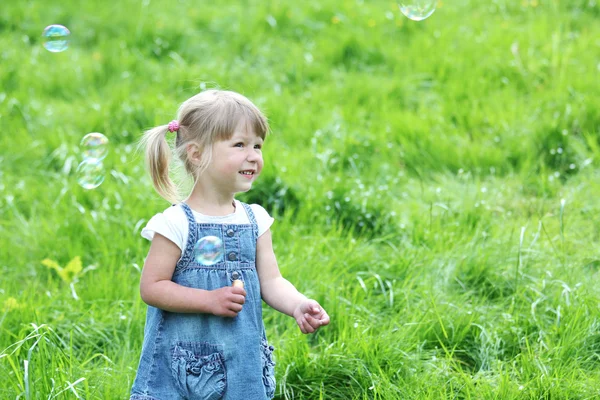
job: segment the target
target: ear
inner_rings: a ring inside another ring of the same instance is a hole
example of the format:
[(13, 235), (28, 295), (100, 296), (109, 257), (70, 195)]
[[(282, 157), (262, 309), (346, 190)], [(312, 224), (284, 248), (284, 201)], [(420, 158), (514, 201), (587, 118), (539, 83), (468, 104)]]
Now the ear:
[(202, 154), (197, 144), (196, 144), (191, 143), (186, 145), (187, 158), (192, 164), (198, 166), (200, 163)]

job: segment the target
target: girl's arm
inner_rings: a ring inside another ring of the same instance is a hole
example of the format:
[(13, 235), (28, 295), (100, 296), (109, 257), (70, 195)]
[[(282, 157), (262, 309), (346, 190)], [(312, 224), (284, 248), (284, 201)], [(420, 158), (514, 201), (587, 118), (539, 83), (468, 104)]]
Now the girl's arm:
[(182, 286), (171, 280), (177, 262), (181, 256), (181, 251), (178, 246), (160, 234), (156, 233), (152, 241), (151, 246), (143, 267), (140, 284), (140, 293), (143, 301), (149, 305), (168, 311), (184, 313), (209, 313), (222, 316), (235, 317), (241, 309), (245, 301), (246, 291), (242, 288), (229, 286), (210, 291)]
[(317, 301), (307, 298), (302, 294), (287, 280), (280, 273), (272, 245), (272, 240), (271, 231), (267, 230), (258, 238), (257, 245), (257, 267), (261, 288), (261, 294), (264, 301), (273, 308), (279, 311), (295, 318), (300, 328), (303, 333), (312, 333), (320, 327), (329, 323), (329, 317), (325, 311)]

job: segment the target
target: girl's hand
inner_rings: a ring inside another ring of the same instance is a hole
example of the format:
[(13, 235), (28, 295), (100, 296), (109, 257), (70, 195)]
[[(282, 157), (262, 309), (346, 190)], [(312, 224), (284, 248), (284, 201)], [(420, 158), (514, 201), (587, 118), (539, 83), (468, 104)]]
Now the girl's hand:
[(306, 334), (315, 332), (321, 326), (329, 324), (330, 320), (328, 315), (325, 310), (321, 307), (317, 301), (310, 299), (306, 299), (300, 303), (294, 312), (293, 315), (301, 331)]
[(246, 291), (242, 287), (229, 286), (210, 291), (212, 297), (211, 313), (218, 316), (229, 317), (236, 317), (238, 313), (242, 310), (242, 307), (245, 302)]

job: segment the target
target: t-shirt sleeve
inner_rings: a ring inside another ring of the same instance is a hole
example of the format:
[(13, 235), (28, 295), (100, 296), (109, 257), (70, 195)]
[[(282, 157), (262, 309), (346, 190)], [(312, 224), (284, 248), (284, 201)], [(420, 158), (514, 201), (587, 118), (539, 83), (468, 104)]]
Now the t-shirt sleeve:
[[(185, 214), (178, 212), (177, 207), (171, 207), (164, 212), (154, 215), (142, 230), (141, 236), (151, 241), (154, 238), (155, 232), (165, 237), (174, 243), (183, 251), (184, 247), (184, 237), (187, 237), (187, 230), (188, 228), (185, 219)], [(182, 219), (180, 214), (183, 214), (183, 224), (181, 220)]]
[(259, 237), (270, 228), (274, 221), (274, 218), (270, 216), (266, 210), (261, 206), (257, 204), (252, 204), (250, 206), (254, 214), (257, 221), (258, 229), (258, 235)]

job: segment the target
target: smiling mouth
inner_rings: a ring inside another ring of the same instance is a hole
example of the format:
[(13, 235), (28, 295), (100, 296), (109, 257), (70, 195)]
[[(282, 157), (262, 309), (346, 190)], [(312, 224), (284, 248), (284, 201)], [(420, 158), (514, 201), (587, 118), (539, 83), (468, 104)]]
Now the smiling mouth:
[(245, 171), (240, 171), (239, 173), (246, 176), (251, 176), (255, 174), (255, 171), (251, 170), (243, 170)]

